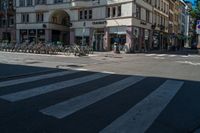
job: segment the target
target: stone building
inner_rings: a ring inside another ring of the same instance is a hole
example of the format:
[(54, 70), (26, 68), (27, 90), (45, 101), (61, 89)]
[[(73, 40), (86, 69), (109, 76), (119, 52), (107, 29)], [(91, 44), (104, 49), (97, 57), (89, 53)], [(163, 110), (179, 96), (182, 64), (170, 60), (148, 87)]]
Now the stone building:
[(0, 0), (0, 41), (6, 40), (10, 41), (14, 41), (15, 43), (16, 38), (15, 21), (15, 1), (13, 0)]
[(17, 42), (30, 41), (39, 41), (54, 42), (61, 41), (65, 44), (79, 43), (78, 44), (85, 43), (91, 46), (98, 51), (106, 51), (111, 50), (114, 42), (120, 43), (122, 45), (126, 46), (127, 50), (133, 51), (134, 50), (138, 51), (142, 49), (146, 49), (150, 44), (149, 42), (151, 33), (152, 19), (152, 9), (151, 0), (87, 0), (83, 1), (77, 0), (16, 0), (17, 30)]

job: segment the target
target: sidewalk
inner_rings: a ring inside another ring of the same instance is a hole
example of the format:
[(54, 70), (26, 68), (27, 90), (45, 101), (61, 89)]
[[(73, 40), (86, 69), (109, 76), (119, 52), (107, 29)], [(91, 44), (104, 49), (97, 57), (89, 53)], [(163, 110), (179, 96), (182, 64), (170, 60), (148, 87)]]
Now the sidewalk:
[[(181, 55), (196, 54), (200, 54), (200, 49), (192, 49), (188, 48), (184, 48), (178, 51), (170, 51), (162, 50), (164, 51), (157, 50), (145, 52), (127, 53), (130, 54), (138, 54), (143, 53), (150, 54), (154, 53), (155, 54), (177, 54)], [(118, 56), (126, 54), (124, 51), (120, 51), (120, 54), (116, 54), (112, 51), (104, 52), (96, 52), (96, 50), (92, 56), (111, 56), (118, 55)]]
[(193, 49), (187, 48), (183, 48), (183, 49), (176, 51), (164, 51), (166, 50), (161, 51), (157, 50), (158, 51), (152, 51), (146, 53), (149, 53), (164, 54), (178, 54), (182, 55), (195, 54), (200, 54), (200, 49)]

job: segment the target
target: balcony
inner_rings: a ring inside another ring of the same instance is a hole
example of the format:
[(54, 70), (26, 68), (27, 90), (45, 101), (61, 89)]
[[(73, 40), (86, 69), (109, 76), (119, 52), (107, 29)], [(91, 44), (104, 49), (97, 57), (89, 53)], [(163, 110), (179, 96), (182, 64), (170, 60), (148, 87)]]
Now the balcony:
[(80, 8), (81, 7), (85, 7), (89, 6), (92, 1), (90, 0), (72, 0), (71, 5), (73, 6), (71, 7), (76, 7)]

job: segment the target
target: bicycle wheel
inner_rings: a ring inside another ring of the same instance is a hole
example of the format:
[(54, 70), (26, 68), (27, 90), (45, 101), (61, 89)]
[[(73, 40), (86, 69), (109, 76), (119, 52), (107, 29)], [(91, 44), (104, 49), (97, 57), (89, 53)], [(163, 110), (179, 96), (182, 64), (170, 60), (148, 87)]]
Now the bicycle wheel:
[(64, 55), (69, 56), (71, 53), (70, 48), (66, 48), (64, 51)]

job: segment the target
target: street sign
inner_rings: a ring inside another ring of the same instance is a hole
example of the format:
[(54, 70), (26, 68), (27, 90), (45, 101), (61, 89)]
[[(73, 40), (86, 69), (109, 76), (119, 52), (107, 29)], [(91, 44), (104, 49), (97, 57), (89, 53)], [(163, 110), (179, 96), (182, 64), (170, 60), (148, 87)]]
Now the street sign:
[(197, 34), (200, 34), (200, 20), (197, 20), (196, 30)]

